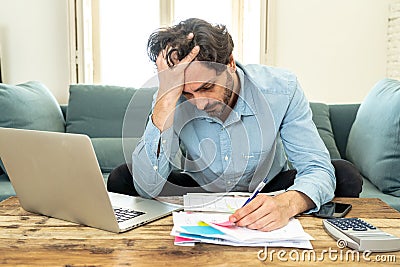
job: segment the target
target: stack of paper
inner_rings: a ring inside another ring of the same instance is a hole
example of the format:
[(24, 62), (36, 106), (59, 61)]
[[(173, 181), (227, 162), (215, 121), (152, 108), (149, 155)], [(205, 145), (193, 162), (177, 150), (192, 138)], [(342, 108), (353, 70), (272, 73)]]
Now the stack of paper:
[(215, 194), (193, 193), (183, 196), (185, 212), (173, 212), (173, 218), (174, 226), (170, 234), (175, 236), (175, 245), (193, 246), (197, 242), (236, 246), (255, 246), (294, 247), (298, 248), (313, 249), (310, 241), (314, 239), (304, 231), (300, 223), (297, 219), (291, 219), (287, 226), (270, 232), (264, 232), (236, 226), (229, 222), (229, 216), (237, 209), (241, 207), (248, 197), (248, 194), (237, 193), (225, 194)]
[(300, 223), (297, 219), (291, 219), (288, 225), (280, 229), (268, 232), (264, 232), (256, 230), (252, 230), (247, 228), (234, 226), (228, 220), (230, 214), (222, 213), (190, 212), (173, 212), (173, 218), (174, 226), (170, 234), (175, 236), (175, 245), (189, 245), (193, 246), (197, 242), (236, 246), (254, 246), (294, 247), (312, 249), (310, 241), (314, 239), (309, 234), (305, 233)]

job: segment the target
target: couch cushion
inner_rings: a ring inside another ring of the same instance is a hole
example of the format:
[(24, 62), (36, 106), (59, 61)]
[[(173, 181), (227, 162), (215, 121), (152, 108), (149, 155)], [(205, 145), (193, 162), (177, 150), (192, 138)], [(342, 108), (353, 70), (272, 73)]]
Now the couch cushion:
[(129, 136), (140, 137), (143, 133), (146, 121), (151, 109), (152, 96), (156, 90), (142, 89), (138, 90), (133, 88), (113, 86), (91, 85), (71, 85), (69, 101), (66, 119), (66, 131), (70, 133), (79, 133), (86, 134), (92, 138), (104, 137), (108, 138), (115, 137), (121, 137), (124, 118), (128, 105), (134, 95), (134, 108), (135, 116), (130, 116), (130, 119), (135, 119), (135, 129), (130, 129)]
[(350, 132), (346, 153), (348, 159), (354, 163), (359, 168), (362, 175), (366, 177), (380, 190), (384, 193), (400, 197), (400, 81), (388, 79), (383, 79), (377, 83), (361, 104)]
[(114, 168), (126, 162), (131, 162), (131, 156), (134, 149), (136, 145), (140, 138), (92, 138), (91, 140), (102, 172), (107, 173), (111, 172)]
[(340, 159), (341, 157), (338, 149), (336, 145), (334, 137), (330, 120), (329, 106), (325, 104), (321, 103), (309, 103), (312, 110), (313, 116), (313, 120), (316, 126), (320, 136), (324, 142), (329, 152), (331, 159)]
[(378, 198), (385, 202), (392, 207), (397, 210), (400, 211), (400, 203), (399, 198), (391, 195), (382, 193), (375, 185), (371, 183), (368, 179), (364, 178), (363, 181), (362, 192), (360, 193), (360, 197), (363, 198)]
[(60, 107), (55, 98), (45, 85), (34, 81), (16, 85), (0, 84), (0, 127), (13, 128), (17, 128), (49, 131), (64, 132), (65, 128), (65, 122)]

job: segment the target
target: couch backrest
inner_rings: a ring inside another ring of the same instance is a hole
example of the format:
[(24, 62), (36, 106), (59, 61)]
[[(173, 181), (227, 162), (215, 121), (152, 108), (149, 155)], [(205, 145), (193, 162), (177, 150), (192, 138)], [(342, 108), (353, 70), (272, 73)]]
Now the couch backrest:
[(139, 90), (134, 88), (113, 86), (93, 85), (70, 85), (70, 95), (66, 117), (66, 132), (85, 134), (92, 138), (100, 137), (103, 138), (122, 137), (122, 130), (126, 111), (130, 110), (135, 113), (129, 115), (130, 124), (135, 125), (129, 129), (129, 137), (141, 137), (149, 114), (151, 110), (152, 97), (156, 88), (143, 88)]
[[(72, 133), (79, 133), (86, 134), (91, 138), (103, 172), (109, 172), (119, 164), (130, 160), (130, 156), (137, 142), (142, 135), (151, 109), (152, 98), (156, 88), (138, 89), (125, 87), (94, 85), (70, 85), (70, 97), (68, 105), (60, 106), (66, 119), (66, 131)], [(317, 127), (318, 131), (329, 151), (331, 158), (345, 158), (347, 139), (358, 109), (359, 104), (329, 105), (322, 103), (310, 103), (313, 114), (313, 120)], [(124, 140), (130, 144), (122, 144), (120, 137), (132, 137)], [(129, 129), (122, 133), (127, 124)]]
[(332, 159), (340, 159), (341, 156), (337, 147), (333, 132), (331, 123), (330, 119), (330, 115), (329, 106), (323, 103), (309, 103), (312, 111), (312, 117), (313, 121), (317, 128), (319, 134), (324, 143), (327, 148)]

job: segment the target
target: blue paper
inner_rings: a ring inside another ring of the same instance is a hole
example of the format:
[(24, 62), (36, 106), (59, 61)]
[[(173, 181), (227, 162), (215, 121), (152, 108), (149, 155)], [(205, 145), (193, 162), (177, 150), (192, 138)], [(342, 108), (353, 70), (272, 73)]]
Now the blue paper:
[(225, 235), (224, 233), (210, 226), (182, 226), (180, 227), (189, 233), (195, 235), (201, 235), (199, 236), (208, 235)]

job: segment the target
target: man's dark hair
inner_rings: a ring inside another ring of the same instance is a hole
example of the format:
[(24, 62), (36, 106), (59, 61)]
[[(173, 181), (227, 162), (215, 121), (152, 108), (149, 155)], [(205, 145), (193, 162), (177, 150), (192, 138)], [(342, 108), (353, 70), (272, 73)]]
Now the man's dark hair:
[[(234, 44), (231, 36), (224, 25), (213, 25), (203, 20), (196, 18), (190, 18), (173, 26), (165, 28), (161, 28), (151, 34), (148, 41), (147, 47), (148, 57), (155, 63), (160, 52), (168, 46), (172, 48), (166, 56), (167, 62), (170, 67), (174, 65), (171, 59), (172, 52), (177, 51), (178, 59), (181, 60), (192, 50), (194, 46), (198, 45), (200, 49), (196, 59), (200, 61), (206, 61), (220, 63), (226, 66), (230, 61), (230, 56), (233, 50)], [(194, 33), (194, 38), (190, 40), (187, 37), (189, 33)]]

